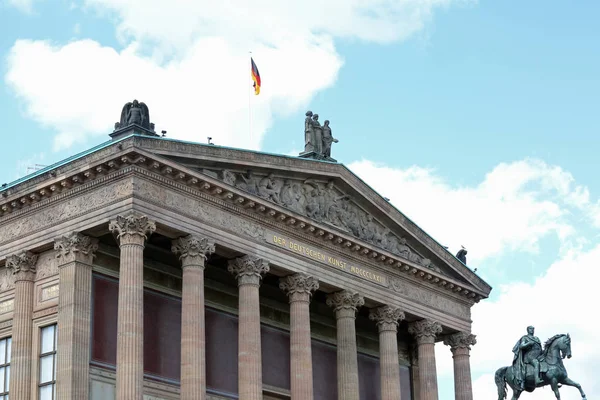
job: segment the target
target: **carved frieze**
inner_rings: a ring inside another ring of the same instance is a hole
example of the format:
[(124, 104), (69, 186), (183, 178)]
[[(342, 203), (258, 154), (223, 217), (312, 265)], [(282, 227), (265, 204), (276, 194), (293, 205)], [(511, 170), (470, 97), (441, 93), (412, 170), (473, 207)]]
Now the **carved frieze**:
[(15, 280), (15, 278), (11, 270), (7, 268), (4, 268), (0, 273), (0, 292), (3, 292), (14, 288)]
[(59, 273), (58, 267), (59, 261), (53, 253), (52, 251), (48, 252), (45, 252), (39, 255), (38, 261), (37, 263), (36, 280), (56, 275)]
[(430, 290), (420, 288), (401, 279), (390, 279), (390, 285), (393, 290), (407, 298), (414, 300), (422, 304), (459, 317), (466, 320), (470, 320), (470, 309), (469, 307), (450, 300), (434, 293)]
[(107, 206), (115, 201), (123, 198), (132, 194), (133, 184), (129, 178), (100, 188), (98, 190), (89, 192), (77, 197), (68, 198), (63, 201), (56, 203), (34, 214), (25, 216), (5, 224), (0, 231), (0, 244), (6, 243), (22, 236), (28, 234), (50, 227), (58, 223)]
[(7, 300), (0, 302), (0, 315), (8, 313), (13, 311), (14, 309), (14, 299), (11, 299)]
[(357, 205), (350, 196), (339, 191), (334, 185), (333, 181), (323, 184), (314, 179), (307, 179), (303, 181), (285, 178), (277, 178), (271, 173), (267, 175), (259, 175), (250, 170), (245, 173), (238, 173), (228, 170), (223, 170), (217, 175), (221, 180), (244, 191), (291, 210), (301, 215), (351, 234), (355, 237), (410, 261), (439, 272), (439, 268), (428, 259), (423, 257), (407, 245), (406, 239), (395, 235), (390, 230)]
[(264, 238), (265, 230), (262, 226), (231, 214), (227, 213), (198, 200), (167, 189), (156, 191), (156, 186), (145, 180), (140, 180), (136, 185), (136, 195), (143, 199), (178, 211), (205, 221), (224, 229), (256, 239), (260, 239)]

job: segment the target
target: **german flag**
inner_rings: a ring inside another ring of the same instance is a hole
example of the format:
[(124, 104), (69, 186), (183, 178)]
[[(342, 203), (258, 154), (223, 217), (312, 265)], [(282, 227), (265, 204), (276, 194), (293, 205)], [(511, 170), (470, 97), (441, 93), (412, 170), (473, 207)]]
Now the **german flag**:
[(256, 65), (251, 56), (251, 72), (252, 78), (254, 82), (253, 86), (255, 90), (255, 95), (257, 95), (260, 93), (261, 81), (260, 75)]

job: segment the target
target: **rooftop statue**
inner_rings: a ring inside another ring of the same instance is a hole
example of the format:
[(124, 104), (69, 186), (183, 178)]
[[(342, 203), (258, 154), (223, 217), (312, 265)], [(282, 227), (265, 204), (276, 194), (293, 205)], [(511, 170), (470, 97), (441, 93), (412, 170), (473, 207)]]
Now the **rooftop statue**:
[(115, 131), (125, 128), (132, 125), (137, 125), (154, 133), (154, 124), (150, 122), (149, 111), (145, 103), (133, 100), (133, 102), (129, 102), (124, 105), (121, 114), (120, 122), (115, 123)]
[(467, 263), (467, 261), (466, 256), (468, 252), (467, 251), (463, 246), (458, 252), (456, 255), (456, 258), (466, 265)]
[(336, 161), (331, 158), (331, 149), (332, 143), (337, 143), (340, 141), (332, 136), (332, 132), (329, 120), (325, 120), (324, 124), (322, 127), (319, 121), (319, 115), (315, 114), (311, 111), (307, 111), (305, 115), (305, 147), (304, 152), (300, 154), (301, 157), (317, 159), (322, 159), (330, 161)]
[(527, 329), (527, 335), (522, 336), (513, 348), (514, 357), (512, 365), (498, 369), (495, 374), (495, 380), (498, 390), (498, 400), (503, 400), (507, 398), (507, 383), (513, 391), (512, 400), (518, 400), (523, 391), (532, 392), (537, 388), (550, 385), (557, 399), (560, 400), (559, 384), (576, 387), (584, 400), (587, 398), (580, 385), (569, 378), (562, 361), (565, 358), (571, 358), (571, 339), (569, 334), (557, 334), (546, 341), (543, 348), (540, 339), (534, 335), (535, 328), (531, 325)]

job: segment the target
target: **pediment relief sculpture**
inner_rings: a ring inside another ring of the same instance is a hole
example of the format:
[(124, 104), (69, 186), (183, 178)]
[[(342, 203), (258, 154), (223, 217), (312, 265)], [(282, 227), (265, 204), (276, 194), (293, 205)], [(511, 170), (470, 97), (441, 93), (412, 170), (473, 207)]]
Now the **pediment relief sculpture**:
[(312, 179), (303, 180), (276, 177), (271, 173), (267, 175), (260, 175), (250, 170), (244, 173), (235, 172), (230, 170), (222, 170), (218, 174), (212, 173), (227, 184), (286, 208), (311, 219), (351, 234), (355, 237), (419, 265), (441, 272), (429, 259), (423, 257), (407, 245), (406, 239), (395, 235), (390, 230), (353, 202), (350, 196), (341, 192), (335, 188), (333, 180), (325, 184)]

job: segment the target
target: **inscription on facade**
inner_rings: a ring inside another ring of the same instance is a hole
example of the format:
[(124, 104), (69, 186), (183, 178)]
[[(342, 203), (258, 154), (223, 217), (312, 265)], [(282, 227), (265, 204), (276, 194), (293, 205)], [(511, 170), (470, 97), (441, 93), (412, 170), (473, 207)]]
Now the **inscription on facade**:
[(353, 263), (329, 254), (325, 251), (303, 244), (297, 241), (267, 230), (265, 238), (268, 242), (279, 247), (319, 262), (328, 266), (347, 273), (380, 285), (387, 287), (388, 283), (386, 276), (371, 269), (359, 266)]
[(14, 309), (14, 299), (10, 299), (2, 302), (0, 302), (0, 314), (4, 314), (10, 312), (12, 312)]
[(55, 298), (59, 296), (59, 286), (58, 284), (43, 288), (41, 292), (41, 299), (42, 301), (46, 301), (50, 299)]

